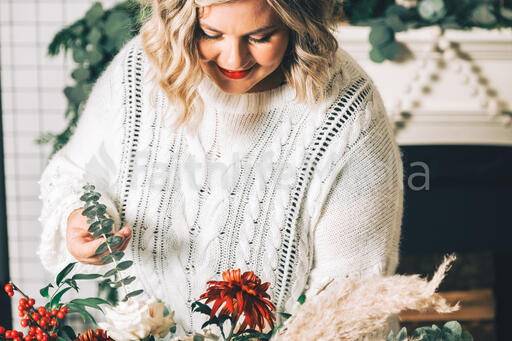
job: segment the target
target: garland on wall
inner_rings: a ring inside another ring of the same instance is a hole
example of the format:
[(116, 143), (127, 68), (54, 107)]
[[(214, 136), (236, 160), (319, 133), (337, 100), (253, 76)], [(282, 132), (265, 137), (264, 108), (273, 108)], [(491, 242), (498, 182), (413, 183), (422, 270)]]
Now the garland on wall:
[[(372, 46), (370, 57), (374, 62), (382, 62), (386, 60), (395, 60), (400, 53), (401, 45), (396, 41), (395, 33), (428, 26), (439, 26), (442, 31), (446, 29), (469, 29), (475, 27), (491, 29), (512, 27), (512, 0), (344, 0), (337, 4), (334, 15), (337, 20), (359, 26), (371, 26), (369, 40)], [(149, 9), (143, 11), (139, 2), (135, 0), (127, 0), (106, 11), (100, 3), (94, 3), (82, 18), (58, 32), (48, 47), (49, 56), (54, 56), (60, 53), (70, 53), (76, 65), (71, 75), (76, 84), (65, 87), (64, 92), (68, 102), (65, 114), (69, 125), (61, 132), (55, 133), (51, 132), (43, 134), (36, 142), (40, 144), (52, 144), (51, 156), (64, 146), (71, 136), (92, 86), (106, 66), (128, 40), (139, 32), (142, 23), (149, 14)], [(491, 112), (497, 112), (491, 104)]]

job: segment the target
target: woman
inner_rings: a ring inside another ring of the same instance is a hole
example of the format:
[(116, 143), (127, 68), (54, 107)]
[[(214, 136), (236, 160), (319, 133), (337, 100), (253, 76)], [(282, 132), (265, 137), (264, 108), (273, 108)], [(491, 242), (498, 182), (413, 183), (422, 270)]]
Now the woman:
[(138, 280), (131, 285), (163, 300), (174, 312), (179, 334), (197, 331), (206, 318), (190, 312), (190, 305), (205, 291), (206, 281), (220, 278), (221, 273), (231, 267), (254, 271), (264, 282), (272, 282), (269, 292), (278, 311), (290, 311), (303, 291), (308, 297), (330, 279), (393, 274), (397, 266), (402, 209), (402, 164), (380, 97), (370, 79), (349, 56), (340, 49), (328, 27), (333, 1), (249, 0), (224, 1), (206, 0), (154, 0), (152, 17), (144, 26), (141, 34), (124, 47), (95, 85), (72, 139), (51, 161), (41, 177), (43, 234), (40, 255), (45, 268), (55, 272), (74, 258), (85, 264), (102, 264), (94, 252), (100, 241), (93, 241), (87, 231), (88, 224), (81, 214), (80, 194), (86, 181), (95, 184), (114, 222), (125, 242), (120, 246), (135, 263), (132, 271)]

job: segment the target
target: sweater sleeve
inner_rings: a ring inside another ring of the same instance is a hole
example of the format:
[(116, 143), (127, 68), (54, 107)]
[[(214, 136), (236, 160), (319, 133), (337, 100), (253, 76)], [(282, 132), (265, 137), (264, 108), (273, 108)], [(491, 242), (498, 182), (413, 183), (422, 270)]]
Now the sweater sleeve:
[[(374, 275), (385, 276), (394, 274), (398, 263), (403, 205), (403, 168), (399, 150), (390, 124), (379, 97), (376, 93), (373, 101), (368, 103), (366, 109), (360, 112), (352, 124), (358, 126), (357, 120), (366, 115), (372, 117), (366, 128), (361, 130), (352, 146), (346, 150), (340, 160), (340, 165), (332, 175), (332, 185), (323, 204), (321, 212), (313, 231), (313, 243), (314, 247), (313, 264), (309, 280), (309, 288), (306, 292), (307, 298), (315, 294), (317, 290), (330, 280), (343, 280), (347, 278), (362, 278)], [(398, 323), (395, 317), (389, 324)]]
[[(39, 183), (42, 208), (39, 220), (42, 226), (41, 242), (38, 252), (43, 266), (52, 273), (58, 273), (67, 263), (76, 261), (67, 249), (66, 242), (67, 219), (72, 211), (83, 206), (83, 202), (79, 198), (84, 191), (82, 187), (87, 183), (93, 184), (101, 195), (100, 202), (106, 205), (108, 214), (114, 221), (114, 229), (119, 229), (120, 219), (115, 199), (117, 177), (120, 161), (122, 132), (123, 128), (123, 67), (127, 45), (113, 60), (94, 85), (78, 122), (74, 133), (67, 144), (54, 155), (42, 173)], [(101, 271), (96, 267), (79, 264), (80, 272)]]

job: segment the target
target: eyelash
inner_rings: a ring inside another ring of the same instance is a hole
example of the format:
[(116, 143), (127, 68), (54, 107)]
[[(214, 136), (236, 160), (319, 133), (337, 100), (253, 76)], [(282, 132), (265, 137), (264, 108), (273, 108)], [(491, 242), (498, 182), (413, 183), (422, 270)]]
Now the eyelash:
[[(249, 40), (256, 43), (264, 43), (269, 42), (270, 38), (271, 38), (271, 34), (259, 39), (257, 39), (249, 37), (248, 40)], [(201, 33), (203, 37), (203, 38), (213, 40), (219, 39), (221, 37), (219, 36), (213, 36), (207, 35), (203, 30)]]

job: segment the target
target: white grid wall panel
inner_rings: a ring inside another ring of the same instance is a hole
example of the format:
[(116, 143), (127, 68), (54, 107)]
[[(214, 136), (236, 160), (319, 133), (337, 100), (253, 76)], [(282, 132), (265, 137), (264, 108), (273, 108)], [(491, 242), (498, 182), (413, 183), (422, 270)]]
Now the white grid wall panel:
[[(10, 270), (11, 279), (27, 293), (36, 299), (36, 303), (43, 304), (39, 295), (39, 289), (53, 278), (43, 270), (36, 252), (39, 246), (41, 227), (38, 221), (41, 208), (38, 180), (47, 163), (50, 147), (37, 145), (34, 141), (44, 132), (60, 132), (67, 126), (64, 116), (67, 101), (62, 91), (69, 83), (73, 62), (62, 55), (51, 58), (47, 56), (47, 46), (57, 31), (81, 17), (95, 1), (89, 0), (0, 0), (0, 69), (2, 89), (3, 135), (4, 143)], [(13, 325), (19, 329), (19, 319), (17, 315), (17, 300), (13, 300)], [(80, 294), (95, 294), (95, 286), (85, 285)], [(106, 9), (119, 1), (101, 1)]]

